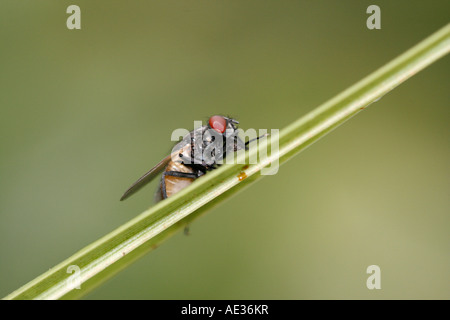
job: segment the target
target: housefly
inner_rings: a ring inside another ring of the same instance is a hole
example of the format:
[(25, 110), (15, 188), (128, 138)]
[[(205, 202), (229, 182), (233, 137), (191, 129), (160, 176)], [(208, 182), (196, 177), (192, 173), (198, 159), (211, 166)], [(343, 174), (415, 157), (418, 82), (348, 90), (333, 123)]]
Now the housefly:
[(175, 194), (189, 185), (209, 171), (216, 169), (220, 165), (219, 162), (228, 154), (239, 150), (246, 149), (250, 141), (244, 143), (237, 135), (238, 130), (237, 126), (239, 122), (231, 118), (219, 115), (210, 116), (208, 123), (193, 130), (188, 134), (172, 149), (172, 153), (163, 159), (134, 183), (131, 186), (123, 195), (120, 200), (124, 200), (139, 190), (162, 172), (159, 188), (156, 195), (156, 200), (163, 200)]

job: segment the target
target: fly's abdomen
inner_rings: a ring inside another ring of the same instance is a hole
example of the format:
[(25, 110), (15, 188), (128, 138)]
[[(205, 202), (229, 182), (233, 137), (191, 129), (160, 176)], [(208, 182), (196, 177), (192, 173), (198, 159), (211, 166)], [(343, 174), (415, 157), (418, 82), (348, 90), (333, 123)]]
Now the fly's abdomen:
[(163, 199), (171, 196), (190, 185), (195, 179), (193, 178), (181, 177), (177, 176), (173, 176), (168, 172), (176, 172), (192, 174), (196, 172), (192, 168), (185, 165), (179, 162), (175, 162), (171, 161), (167, 166), (164, 172), (161, 183), (161, 194)]

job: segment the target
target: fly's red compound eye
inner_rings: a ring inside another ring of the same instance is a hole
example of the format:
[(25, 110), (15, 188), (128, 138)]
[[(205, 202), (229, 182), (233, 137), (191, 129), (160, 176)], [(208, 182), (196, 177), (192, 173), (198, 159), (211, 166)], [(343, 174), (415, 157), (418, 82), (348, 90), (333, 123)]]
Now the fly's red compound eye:
[(223, 133), (226, 129), (227, 123), (224, 117), (216, 115), (209, 118), (209, 126), (213, 129), (220, 133)]

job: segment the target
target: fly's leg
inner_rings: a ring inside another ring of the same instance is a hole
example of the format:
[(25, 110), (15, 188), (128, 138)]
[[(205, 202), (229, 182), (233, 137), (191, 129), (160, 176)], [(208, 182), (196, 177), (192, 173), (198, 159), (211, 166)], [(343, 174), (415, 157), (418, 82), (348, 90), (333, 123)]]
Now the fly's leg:
[(256, 141), (269, 135), (267, 132), (266, 134), (264, 134), (254, 139), (250, 140), (245, 143), (245, 147), (247, 151), (248, 150), (248, 146), (251, 142)]
[(211, 169), (214, 169), (214, 164), (207, 164), (202, 157), (198, 158), (199, 157), (194, 157), (194, 161), (192, 167), (198, 169), (199, 173), (198, 177), (205, 173), (200, 171), (202, 171), (201, 168), (203, 168), (207, 171)]
[(166, 190), (165, 177), (166, 173), (164, 172), (162, 175), (161, 179), (161, 183), (162, 197), (163, 199), (167, 199), (168, 198)]
[(170, 176), (182, 178), (188, 178), (195, 179), (199, 176), (198, 175), (194, 173), (190, 173), (174, 171), (168, 171), (164, 172), (163, 176)]
[(189, 173), (173, 171), (167, 171), (162, 174), (161, 183), (162, 196), (164, 200), (165, 199), (168, 198), (166, 190), (165, 177), (166, 176), (170, 176), (184, 178), (189, 178), (194, 179), (198, 178), (198, 175), (193, 173)]

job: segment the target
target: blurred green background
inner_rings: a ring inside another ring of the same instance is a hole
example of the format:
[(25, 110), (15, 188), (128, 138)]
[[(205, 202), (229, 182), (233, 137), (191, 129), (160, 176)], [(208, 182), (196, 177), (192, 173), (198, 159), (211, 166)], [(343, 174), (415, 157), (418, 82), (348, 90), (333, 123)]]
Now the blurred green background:
[[(449, 22), (450, 1), (94, 1), (2, 1), (0, 13), (0, 293), (3, 297), (148, 208), (158, 181), (123, 203), (118, 200), (128, 185), (164, 157), (172, 147), (170, 136), (174, 128), (193, 128), (193, 122), (217, 113), (235, 116), (244, 128), (282, 128), (406, 50)], [(199, 219), (192, 225), (190, 237), (179, 233), (84, 298), (89, 299), (450, 299), (449, 134), (449, 84), (450, 58), (446, 57), (412, 78), (279, 169), (279, 174), (267, 177)], [(71, 4), (80, 5), (82, 30), (66, 29), (66, 8)], [(373, 263), (381, 267), (381, 290), (366, 289), (366, 268)], [(372, 4), (380, 5), (382, 30), (368, 30), (366, 8)]]

